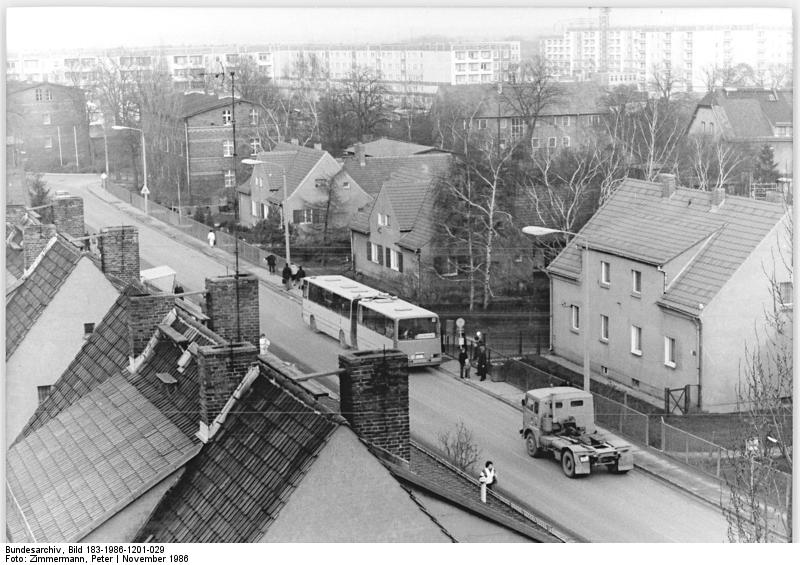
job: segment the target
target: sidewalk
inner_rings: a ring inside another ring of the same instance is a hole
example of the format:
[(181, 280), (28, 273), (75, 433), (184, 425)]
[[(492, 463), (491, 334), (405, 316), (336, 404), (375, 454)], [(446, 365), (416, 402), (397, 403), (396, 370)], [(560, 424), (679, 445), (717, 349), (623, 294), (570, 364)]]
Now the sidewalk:
[[(654, 449), (633, 444), (636, 468), (689, 493), (717, 507), (721, 505), (723, 494), (720, 483), (677, 461), (664, 456)], [(233, 251), (218, 247), (210, 247), (204, 242), (192, 237), (176, 227), (146, 215), (141, 210), (121, 200), (97, 187), (90, 187), (89, 191), (99, 198), (113, 205), (137, 220), (167, 234), (177, 240), (231, 267), (233, 272)], [(521, 402), (524, 392), (505, 382), (479, 381), (473, 374), (473, 378), (462, 381), (466, 386), (470, 386), (521, 411)], [(270, 274), (266, 266), (258, 266), (246, 261), (241, 261), (240, 270), (249, 272), (257, 276), (260, 281), (276, 290), (283, 292), (296, 302), (301, 302), (301, 291), (297, 288), (288, 291), (283, 288), (280, 274)], [(458, 379), (459, 371), (458, 361), (452, 360), (443, 363), (439, 368), (454, 379)], [(613, 437), (615, 435), (599, 428), (604, 433)]]
[[(724, 493), (719, 482), (703, 474), (680, 462), (662, 455), (657, 450), (632, 443), (634, 450), (634, 462), (637, 469), (647, 473), (675, 487), (683, 490), (714, 506), (720, 507)], [(515, 408), (522, 412), (521, 401), (525, 393), (507, 382), (494, 382), (489, 379), (481, 381), (474, 377), (474, 371), (471, 379), (462, 381), (466, 386), (470, 386)], [(457, 360), (451, 360), (444, 363), (439, 368), (454, 379), (459, 379), (459, 365)], [(611, 437), (618, 437), (603, 429), (597, 429)]]

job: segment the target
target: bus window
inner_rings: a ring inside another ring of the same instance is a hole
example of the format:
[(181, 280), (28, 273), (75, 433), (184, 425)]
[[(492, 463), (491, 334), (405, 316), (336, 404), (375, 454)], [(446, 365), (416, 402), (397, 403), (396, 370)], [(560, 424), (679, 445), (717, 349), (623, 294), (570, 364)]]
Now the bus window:
[(434, 317), (429, 317), (425, 318), (403, 319), (398, 321), (399, 335), (399, 340), (424, 339), (434, 338), (438, 337), (438, 319)]

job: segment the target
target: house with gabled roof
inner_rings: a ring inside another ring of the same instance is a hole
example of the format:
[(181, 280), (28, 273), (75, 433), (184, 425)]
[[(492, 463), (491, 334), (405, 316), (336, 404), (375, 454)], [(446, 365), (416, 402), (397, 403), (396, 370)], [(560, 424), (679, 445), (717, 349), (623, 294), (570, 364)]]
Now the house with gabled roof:
[(793, 91), (758, 88), (734, 88), (726, 87), (709, 92), (698, 102), (687, 130), (689, 135), (709, 135), (746, 148), (753, 156), (757, 155), (760, 147), (766, 144), (773, 148), (774, 158), (780, 177), (792, 178), (793, 150)]
[(76, 240), (69, 232), (83, 234), (83, 214), (82, 201), (78, 196), (54, 199), (55, 224), (28, 223), (24, 225), (21, 249), (17, 253), (22, 259), (24, 270), (6, 290), (6, 437), (9, 442), (13, 440), (39, 405), (48, 395), (53, 385), (78, 352), (93, 329), (111, 307), (128, 284), (138, 284), (139, 273), (138, 238), (134, 227), (106, 228), (98, 236), (103, 254), (99, 258), (84, 250), (84, 240)]
[(434, 189), (441, 176), (447, 174), (452, 161), (450, 154), (431, 154), (405, 157), (367, 158), (363, 167), (356, 161), (344, 167), (356, 182), (372, 189), (380, 183), (373, 201), (354, 216), (350, 224), (353, 265), (356, 272), (382, 280), (386, 287), (407, 296), (418, 295), (421, 282), (421, 274), (433, 260), (433, 239), (435, 234), (432, 215), (433, 211)]
[(310, 148), (291, 143), (278, 142), (270, 152), (260, 152), (253, 158), (261, 163), (254, 165), (249, 181), (238, 188), (240, 220), (243, 224), (252, 226), (265, 219), (272, 213), (280, 214), (285, 203), (289, 223), (301, 230), (323, 226), (327, 219), (330, 227), (342, 227), (348, 224), (352, 215), (370, 200), (366, 192), (350, 181), (349, 177), (342, 173), (342, 166), (328, 153), (318, 148)]
[[(444, 489), (432, 472), (447, 472), (435, 457), (409, 443), (407, 359), (401, 352), (352, 352), (340, 358), (342, 416), (316, 400), (298, 379), (302, 375), (268, 353), (258, 358), (252, 344), (231, 340), (258, 335), (258, 316), (245, 316), (258, 308), (258, 280), (250, 274), (206, 279), (208, 326), (173, 296), (128, 293), (115, 306), (47, 400), (8, 452), (6, 494), (8, 532), (12, 542), (111, 542), (394, 541), (560, 541), (555, 536), (500, 498), (490, 496), (488, 504), (479, 503), (474, 478), (467, 498), (456, 489)], [(415, 450), (426, 456), (413, 464)], [(115, 344), (110, 355), (102, 343)]]
[[(594, 378), (613, 382), (649, 395), (659, 405), (668, 390), (687, 392), (691, 411), (728, 412), (737, 410), (737, 396), (741, 362), (748, 351), (754, 351), (771, 338), (764, 312), (779, 311), (791, 317), (792, 277), (784, 258), (791, 257), (791, 238), (788, 234), (789, 213), (783, 204), (727, 195), (724, 189), (707, 192), (676, 187), (674, 175), (661, 175), (658, 183), (627, 179), (548, 267), (551, 278), (551, 348), (556, 355), (580, 363), (582, 359), (584, 332), (589, 332), (589, 355)], [(589, 285), (589, 304), (584, 299), (585, 283)], [(582, 253), (588, 241), (588, 265)]]

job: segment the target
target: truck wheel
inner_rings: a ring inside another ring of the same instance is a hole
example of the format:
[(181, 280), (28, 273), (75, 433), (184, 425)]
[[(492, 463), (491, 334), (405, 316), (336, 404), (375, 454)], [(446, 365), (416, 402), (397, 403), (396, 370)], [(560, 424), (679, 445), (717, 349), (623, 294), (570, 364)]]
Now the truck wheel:
[(310, 317), (309, 325), (311, 330), (316, 333), (317, 332), (318, 332), (315, 318), (312, 314)]
[(568, 478), (574, 478), (575, 474), (575, 467), (574, 454), (569, 450), (565, 450), (562, 454), (561, 460), (562, 466), (563, 471)]
[(541, 451), (538, 445), (535, 437), (533, 433), (529, 433), (526, 438), (526, 448), (527, 452), (530, 457), (537, 458), (541, 456)]

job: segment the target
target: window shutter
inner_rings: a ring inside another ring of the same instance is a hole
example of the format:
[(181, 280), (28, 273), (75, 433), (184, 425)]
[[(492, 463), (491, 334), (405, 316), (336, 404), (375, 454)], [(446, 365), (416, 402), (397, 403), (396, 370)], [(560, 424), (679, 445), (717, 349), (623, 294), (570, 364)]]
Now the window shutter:
[(380, 244), (377, 247), (378, 256), (377, 257), (377, 263), (381, 265), (383, 265), (383, 248)]
[(403, 271), (403, 254), (402, 252), (398, 252), (398, 271), (402, 273)]
[(385, 266), (389, 268), (391, 268), (391, 256), (393, 252), (393, 251), (388, 248), (386, 248), (385, 257)]
[(372, 246), (370, 241), (366, 241), (366, 256), (368, 261), (372, 261)]

